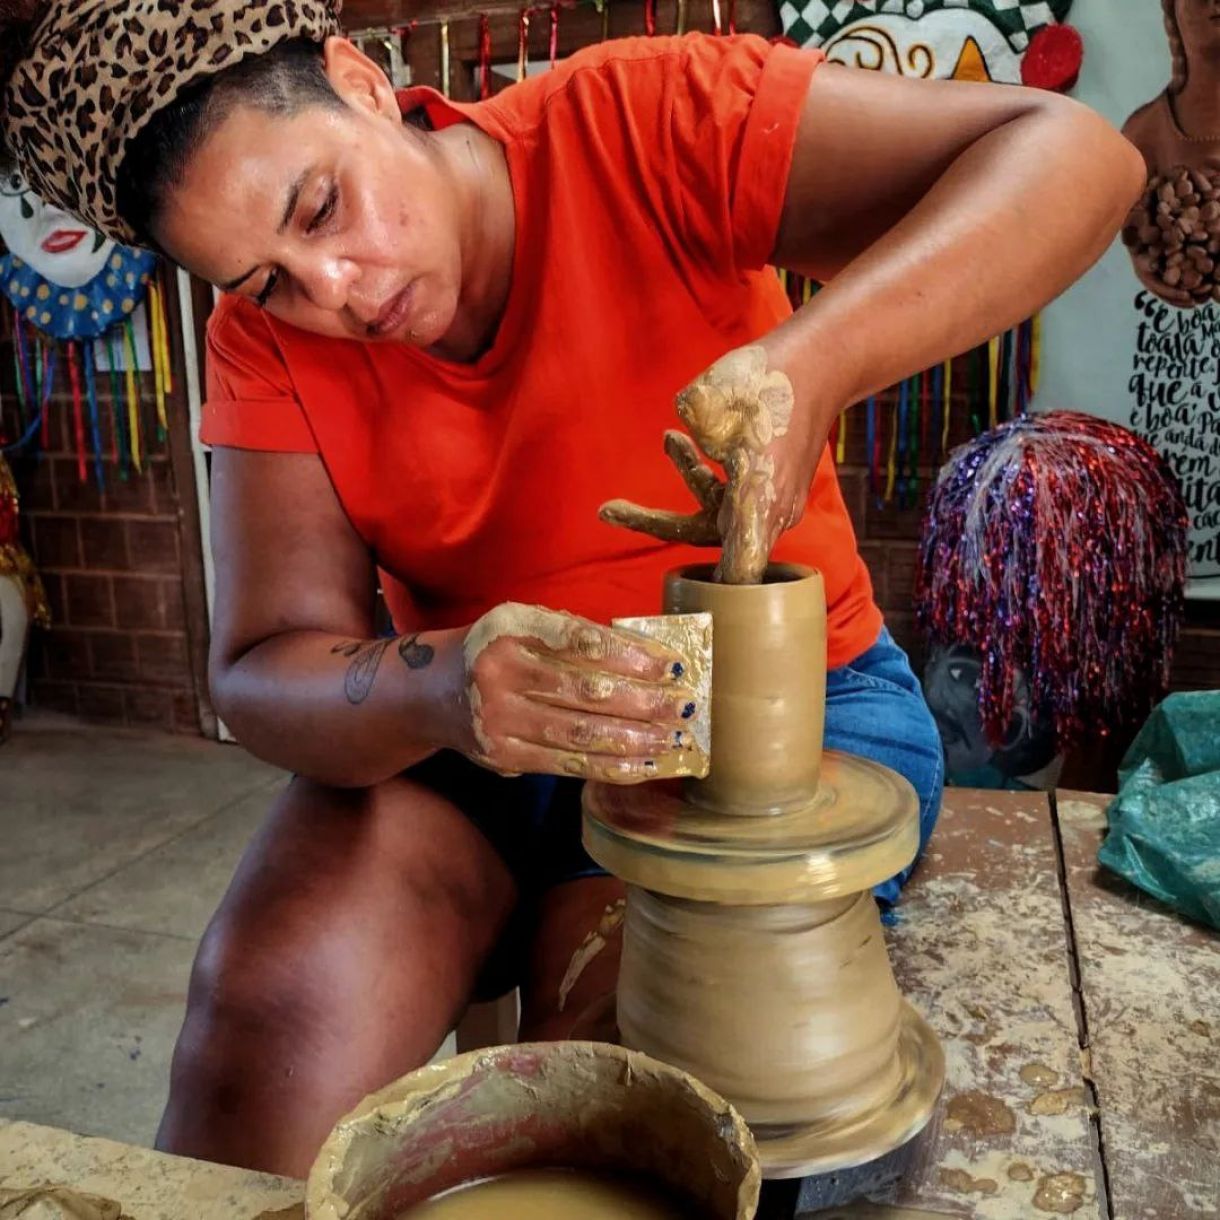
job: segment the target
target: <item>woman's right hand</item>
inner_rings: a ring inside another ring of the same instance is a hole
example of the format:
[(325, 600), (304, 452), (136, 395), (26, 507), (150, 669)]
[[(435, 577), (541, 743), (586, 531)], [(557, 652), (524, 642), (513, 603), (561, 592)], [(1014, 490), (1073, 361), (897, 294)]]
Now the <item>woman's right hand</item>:
[(681, 682), (688, 668), (686, 658), (655, 642), (565, 613), (509, 602), (492, 610), (470, 629), (464, 643), (465, 688), (470, 736), (462, 749), (471, 759), (501, 774), (544, 773), (629, 784), (656, 778), (659, 760), (693, 746), (686, 727), (696, 711), (695, 694)]

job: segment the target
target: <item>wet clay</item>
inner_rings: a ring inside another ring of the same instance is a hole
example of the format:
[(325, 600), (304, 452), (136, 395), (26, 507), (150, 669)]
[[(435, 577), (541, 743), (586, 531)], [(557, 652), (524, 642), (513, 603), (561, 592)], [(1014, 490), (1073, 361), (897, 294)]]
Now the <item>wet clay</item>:
[(826, 662), (826, 614), (822, 577), (805, 569), (773, 564), (763, 584), (735, 586), (716, 582), (711, 567), (691, 568), (666, 577), (665, 608), (674, 614), (711, 613), (713, 620), (711, 769), (707, 779), (631, 790), (589, 783), (583, 797), (585, 847), (594, 859), (629, 884), (616, 1015), (624, 1043), (684, 1069), (726, 1096), (753, 1126), (767, 1177), (796, 1176), (860, 1163), (903, 1144), (929, 1120), (944, 1077), (944, 1056), (925, 1022), (900, 999), (870, 888), (909, 864), (918, 846), (918, 801), (908, 782), (871, 762), (823, 751)]
[(613, 628), (656, 642), (685, 658), (681, 683), (691, 693), (695, 708), (685, 727), (677, 732), (679, 743), (685, 747), (681, 752), (657, 759), (657, 779), (679, 777), (705, 778), (710, 771), (712, 678), (713, 674), (713, 626), (711, 613), (692, 613), (614, 619)]
[(1033, 1200), (1034, 1207), (1042, 1211), (1057, 1214), (1071, 1214), (1083, 1206), (1085, 1200), (1086, 1182), (1081, 1175), (1069, 1172), (1044, 1176), (1040, 1179)]
[(597, 929), (589, 933), (573, 955), (558, 989), (558, 1011), (563, 1013), (569, 996), (587, 967), (606, 947), (610, 939), (621, 927), (624, 919), (626, 900), (622, 899), (606, 908)]
[(756, 344), (728, 353), (677, 396), (677, 410), (704, 454), (722, 465), (727, 475), (727, 487), (704, 464), (681, 434), (667, 434), (666, 451), (700, 504), (700, 511), (686, 516), (644, 508), (625, 501), (612, 501), (601, 510), (603, 520), (665, 540), (724, 547), (715, 579), (728, 584), (757, 584), (763, 580), (773, 542), (771, 518), (776, 499), (774, 458), (767, 450), (788, 432), (795, 400), (792, 384), (784, 372), (769, 368), (766, 349)]
[(673, 614), (710, 613), (714, 624), (712, 645), (711, 770), (707, 779), (688, 788), (688, 800), (726, 814), (770, 814), (815, 802), (818, 793), (824, 731), (827, 642), (824, 583), (820, 574), (785, 565), (774, 565), (766, 584), (746, 587), (714, 583), (711, 568), (692, 568), (666, 577), (664, 606)]
[(976, 1178), (961, 1169), (942, 1169), (937, 1173), (940, 1184), (953, 1191), (964, 1194), (972, 1194), (991, 1195), (996, 1194), (999, 1188), (996, 1180), (988, 1178)]
[(401, 1220), (509, 1220), (704, 1220), (692, 1207), (683, 1205), (650, 1184), (569, 1170), (545, 1169), (523, 1171), (461, 1188), (403, 1213)]
[(619, 1023), (624, 1042), (690, 1071), (733, 1102), (752, 1127), (811, 1123), (853, 1107), (879, 1107), (897, 1090), (900, 999), (889, 965), (876, 905), (869, 894), (808, 906), (722, 907), (632, 890), (629, 900), (620, 978)]
[(1023, 1082), (1031, 1086), (1041, 1089), (1048, 1089), (1057, 1083), (1060, 1075), (1055, 1071), (1042, 1063), (1031, 1063), (1022, 1067), (1019, 1074)]
[(700, 505), (700, 509), (692, 514), (646, 509), (625, 500), (613, 500), (603, 505), (599, 512), (600, 518), (609, 524), (645, 533), (666, 542), (698, 546), (715, 546), (721, 543), (719, 517), (726, 487), (702, 461), (696, 448), (688, 436), (676, 431), (666, 431), (664, 443), (666, 452)]
[(1013, 1133), (1016, 1129), (1016, 1116), (1002, 1100), (978, 1091), (968, 1091), (956, 1095), (949, 1100), (946, 1110), (946, 1126), (950, 1129), (964, 1129), (975, 1135), (983, 1137)]
[(1037, 1116), (1048, 1116), (1063, 1115), (1082, 1108), (1086, 1105), (1085, 1090), (1080, 1086), (1072, 1086), (1066, 1088), (1044, 1092), (1033, 1099), (1026, 1108), (1027, 1113)]

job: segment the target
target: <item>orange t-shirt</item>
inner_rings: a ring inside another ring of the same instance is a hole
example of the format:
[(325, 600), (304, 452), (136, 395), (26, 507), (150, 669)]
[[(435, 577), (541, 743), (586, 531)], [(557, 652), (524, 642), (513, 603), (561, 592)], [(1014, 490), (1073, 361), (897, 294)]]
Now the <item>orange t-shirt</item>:
[[(320, 454), (347, 515), (376, 558), (398, 630), (465, 626), (503, 600), (536, 603), (602, 620), (658, 611), (664, 572), (675, 566), (709, 560), (709, 552), (655, 541), (600, 523), (597, 508), (612, 497), (689, 512), (694, 502), (662, 451), (663, 430), (675, 425), (674, 395), (720, 356), (769, 332), (791, 312), (775, 272), (769, 269), (803, 102), (820, 57), (752, 37), (692, 37), (611, 42), (576, 55), (556, 69), (473, 106), (452, 104), (431, 90), (407, 90), (403, 110), (424, 105), (435, 128), (469, 120), (505, 145), (516, 207), (517, 239), (510, 297), (492, 348), (471, 365), (444, 361), (414, 347), (318, 338), (277, 321), (244, 299), (224, 298), (210, 322), (203, 441), (216, 446)], [(829, 662), (844, 665), (875, 643), (882, 620), (827, 451), (821, 459), (802, 523), (783, 537), (774, 557), (819, 568), (825, 577), (830, 612)]]

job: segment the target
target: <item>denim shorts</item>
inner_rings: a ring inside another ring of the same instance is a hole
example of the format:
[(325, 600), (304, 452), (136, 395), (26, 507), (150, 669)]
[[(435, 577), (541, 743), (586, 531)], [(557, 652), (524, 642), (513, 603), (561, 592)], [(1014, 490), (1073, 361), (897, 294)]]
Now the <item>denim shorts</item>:
[[(505, 778), (479, 767), (458, 754), (441, 752), (408, 771), (407, 775), (455, 803), (491, 842), (516, 877), (522, 897), (527, 900), (558, 884), (583, 877), (605, 875), (581, 847), (580, 780), (539, 775)], [(884, 627), (876, 643), (848, 665), (828, 671), (825, 746), (876, 760), (903, 775), (913, 784), (920, 801), (921, 853), (926, 846), (939, 812), (944, 778), (943, 752), (936, 725), (907, 657)], [(894, 904), (911, 870), (878, 886), (876, 892), (882, 903)]]

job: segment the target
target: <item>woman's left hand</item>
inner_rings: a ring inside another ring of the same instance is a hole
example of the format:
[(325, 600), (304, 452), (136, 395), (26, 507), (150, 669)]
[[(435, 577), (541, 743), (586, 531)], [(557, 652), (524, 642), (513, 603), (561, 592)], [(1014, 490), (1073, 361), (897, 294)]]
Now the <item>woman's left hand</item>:
[(774, 364), (765, 345), (759, 343), (735, 350), (719, 360), (677, 396), (677, 410), (704, 455), (722, 465), (726, 477), (722, 481), (700, 458), (689, 438), (679, 432), (666, 433), (666, 450), (700, 504), (700, 511), (687, 515), (663, 512), (616, 500), (602, 507), (602, 520), (669, 541), (724, 546), (716, 579), (735, 584), (759, 583), (763, 578), (772, 549), (782, 533), (800, 521), (827, 435), (815, 422), (813, 412), (799, 408), (789, 375)]

